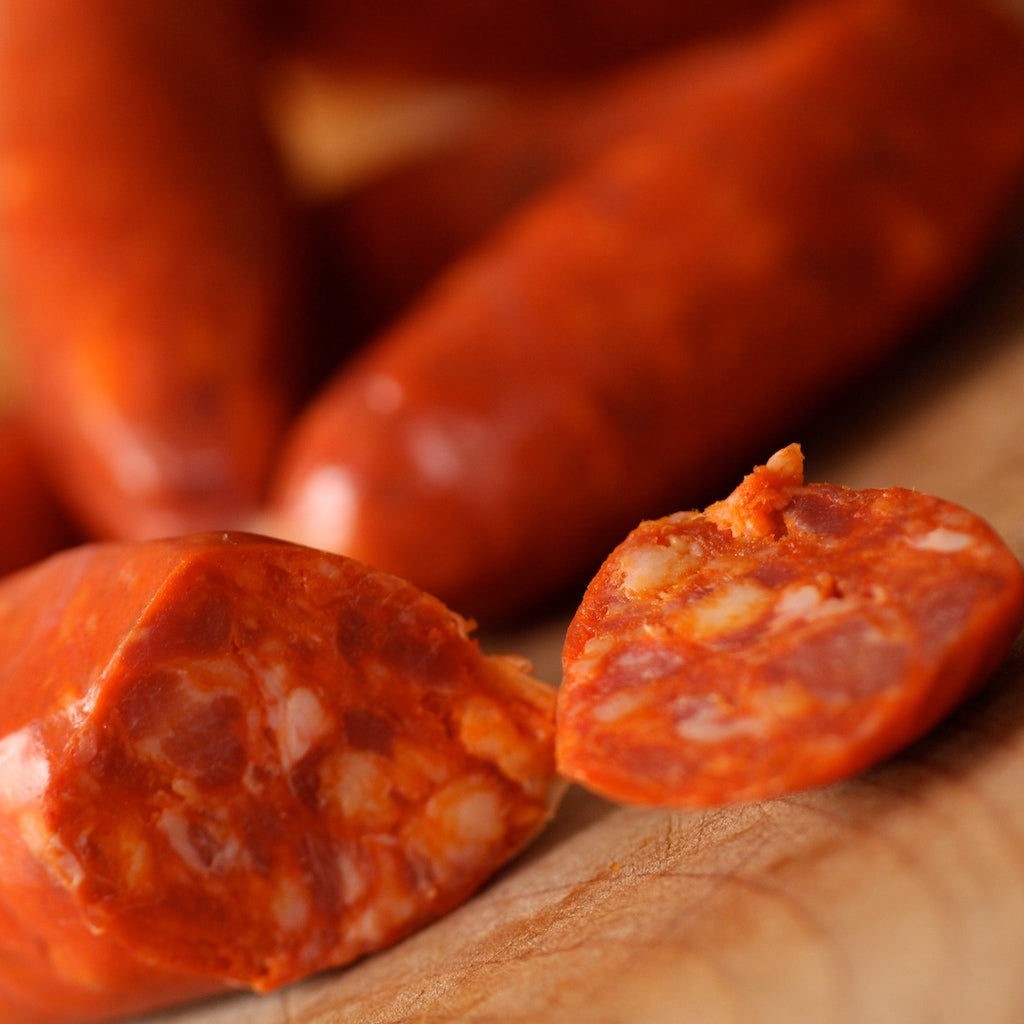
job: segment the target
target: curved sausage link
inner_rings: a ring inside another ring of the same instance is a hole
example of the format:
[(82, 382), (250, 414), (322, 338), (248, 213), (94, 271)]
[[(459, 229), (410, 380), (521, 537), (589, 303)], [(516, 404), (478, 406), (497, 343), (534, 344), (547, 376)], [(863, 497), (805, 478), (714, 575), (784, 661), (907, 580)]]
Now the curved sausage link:
[(589, 587), (568, 631), (558, 709), (558, 765), (564, 775), (616, 800), (648, 804), (701, 805), (761, 798), (841, 779), (883, 759), (925, 733), (986, 679), (1004, 657), (1024, 618), (1024, 569), (994, 531), (974, 514), (946, 502), (901, 488), (857, 490), (824, 484), (802, 484), (802, 454), (794, 444), (749, 475), (730, 497), (700, 512), (685, 512), (640, 524), (609, 557)]
[(0, 1018), (27, 1024), (83, 1023), (221, 988), (245, 985), (264, 991), (386, 946), (461, 902), (542, 827), (553, 808), (553, 689), (533, 678), (518, 658), (483, 655), (460, 617), (404, 582), (344, 558), (249, 535), (215, 534), (165, 541), (89, 545), (61, 554), (0, 584), (0, 649), (3, 653), (0, 737)]
[(66, 512), (59, 503), (48, 480), (44, 478), (30, 434), (19, 415), (0, 411), (0, 546), (0, 576), (24, 567), (73, 543), (76, 535)]
[(753, 444), (816, 406), (830, 390), (877, 362), (969, 279), (1024, 171), (1024, 38), (1017, 25), (976, 3), (959, 0), (839, 0), (800, 13), (767, 33), (685, 66), (674, 110), (653, 130), (637, 131), (532, 203), (484, 246), (453, 267), (409, 314), (378, 338), (324, 390), (290, 436), (273, 488), (273, 532), (352, 555), (401, 575), (481, 620), (519, 613), (585, 574), (640, 518), (702, 499), (724, 466), (745, 458)]
[(0, 37), (0, 165), (0, 236), (4, 289), (10, 304), (10, 341), (25, 383), (28, 410), (52, 475), (94, 536), (140, 537), (243, 524), (260, 498), (289, 400), (283, 338), (297, 333), (292, 301), (294, 264), (284, 193), (262, 122), (257, 54), (234, 1), (211, 5), (173, 0), (16, 0), (5, 5)]
[(292, 45), (303, 56), (348, 73), (467, 80), (548, 80), (590, 74), (687, 40), (721, 34), (767, 20), (783, 4), (795, 0), (641, 0), (492, 0), (487, 5), (459, 0), (437, 0), (427, 7), (415, 0), (304, 0), (283, 5)]
[(323, 203), (322, 219), (346, 306), (344, 322), (356, 331), (379, 328), (404, 310), (443, 270), (541, 192), (619, 142), (641, 132), (657, 132), (674, 119), (691, 86), (692, 65), (715, 49), (687, 44), (596, 77), (508, 90), (483, 101), (471, 124), (413, 157), (401, 160)]

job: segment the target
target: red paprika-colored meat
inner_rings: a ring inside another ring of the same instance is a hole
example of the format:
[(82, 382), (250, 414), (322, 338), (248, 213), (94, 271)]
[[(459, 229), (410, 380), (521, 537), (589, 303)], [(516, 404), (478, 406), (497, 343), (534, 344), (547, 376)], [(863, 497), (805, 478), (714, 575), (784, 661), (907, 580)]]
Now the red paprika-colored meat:
[(988, 524), (958, 506), (903, 488), (857, 490), (824, 484), (803, 484), (801, 451), (794, 444), (749, 475), (730, 497), (701, 512), (685, 512), (642, 524), (610, 555), (590, 585), (568, 631), (558, 709), (558, 765), (566, 776), (621, 802), (696, 806), (765, 797), (841, 779), (865, 768), (924, 734), (986, 679), (1005, 655), (1024, 618), (1024, 569)]
[(531, 677), (520, 659), (484, 655), (466, 633), (466, 624), (437, 601), (393, 577), (337, 556), (244, 534), (212, 534), (165, 541), (89, 545), (63, 553), (0, 583), (0, 840), (0, 1019), (21, 1024), (80, 1024), (235, 986), (270, 989), (385, 946), (458, 904), (541, 829), (553, 805), (553, 689)]

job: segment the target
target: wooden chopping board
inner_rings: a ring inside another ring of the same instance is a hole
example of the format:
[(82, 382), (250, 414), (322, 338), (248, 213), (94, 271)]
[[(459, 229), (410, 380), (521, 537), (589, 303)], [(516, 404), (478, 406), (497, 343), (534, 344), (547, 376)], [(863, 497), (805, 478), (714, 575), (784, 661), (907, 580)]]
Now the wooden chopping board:
[[(986, 688), (923, 742), (854, 781), (785, 798), (702, 813), (616, 808), (578, 789), (570, 790), (553, 824), (530, 849), (460, 909), (396, 947), (354, 965), (263, 998), (243, 995), (148, 1018), (146, 1024), (349, 1024), (531, 1022), (608, 1024), (821, 1022), (829, 1024), (1018, 1023), (1024, 1019), (1024, 639)], [(854, 388), (797, 436), (807, 455), (807, 477), (858, 486), (907, 485), (959, 502), (987, 517), (1024, 559), (1024, 217), (974, 295), (885, 369)], [(485, 640), (488, 647), (518, 650), (533, 657), (540, 676), (556, 680), (567, 613), (522, 634)]]

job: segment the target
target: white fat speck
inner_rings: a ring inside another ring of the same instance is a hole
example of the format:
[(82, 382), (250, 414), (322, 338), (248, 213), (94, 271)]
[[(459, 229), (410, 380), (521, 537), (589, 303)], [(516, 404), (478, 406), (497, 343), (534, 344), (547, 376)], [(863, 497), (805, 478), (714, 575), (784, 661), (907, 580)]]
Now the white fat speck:
[(199, 794), (198, 788), (195, 784), (194, 780), (182, 774), (179, 774), (172, 778), (170, 785), (172, 791), (184, 801), (189, 802), (196, 800)]
[(0, 802), (7, 807), (23, 806), (37, 800), (44, 792), (49, 781), (49, 763), (35, 727), (29, 726), (0, 738)]
[(264, 697), (267, 723), (274, 733), (280, 737), (286, 716), (285, 704), (286, 700), (288, 671), (282, 663), (271, 661), (254, 664), (254, 670)]
[(345, 905), (350, 906), (360, 902), (370, 891), (370, 881), (369, 872), (360, 866), (360, 862), (343, 846), (338, 850), (336, 858), (342, 898)]
[(971, 545), (974, 539), (971, 535), (944, 527), (938, 527), (925, 534), (908, 540), (911, 546), (923, 550), (950, 553), (962, 550)]
[(293, 878), (281, 877), (272, 897), (272, 908), (275, 920), (279, 927), (287, 931), (297, 931), (303, 928), (309, 919), (310, 911), (309, 901), (302, 887)]
[(633, 595), (668, 589), (679, 582), (695, 567), (698, 561), (698, 552), (693, 542), (688, 539), (672, 537), (668, 545), (649, 545), (625, 550), (620, 557), (619, 566), (623, 574), (621, 585), (624, 590)]
[(537, 771), (535, 754), (530, 746), (522, 744), (515, 724), (503, 707), (491, 699), (475, 694), (464, 702), (458, 719), (460, 740), (467, 752), (476, 757), (494, 764), (505, 777), (520, 783), (527, 783)]
[(491, 788), (479, 788), (474, 791), (466, 794), (458, 801), (449, 817), (449, 821), (454, 826), (453, 833), (461, 842), (473, 845), (489, 842), (500, 837), (503, 831), (503, 818), (502, 803), (497, 793)]
[(631, 714), (649, 703), (643, 691), (638, 689), (633, 691), (625, 690), (616, 693), (597, 704), (592, 710), (591, 715), (594, 720), (603, 723), (609, 723), (617, 721)]
[(200, 857), (189, 835), (189, 823), (182, 815), (166, 808), (160, 814), (156, 823), (159, 830), (164, 834), (174, 851), (186, 866), (195, 872), (203, 874), (219, 874), (229, 868), (237, 866), (242, 859), (241, 850), (237, 842), (232, 837), (220, 844), (210, 864), (206, 864)]
[(822, 604), (823, 598), (819, 588), (809, 583), (783, 589), (775, 605), (775, 614), (781, 617), (785, 617), (805, 615)]
[(386, 827), (393, 817), (391, 802), (392, 781), (377, 756), (369, 753), (349, 750), (342, 750), (329, 760), (323, 773), (330, 785), (330, 791), (344, 819), (349, 822), (357, 822), (364, 827)]
[(280, 724), (278, 728), (278, 737), (282, 763), (285, 769), (289, 770), (309, 751), (316, 741), (328, 733), (332, 723), (330, 717), (315, 694), (306, 687), (298, 687), (290, 692), (280, 706), (282, 711)]
[(339, 551), (345, 551), (353, 534), (358, 511), (358, 490), (350, 472), (339, 466), (327, 465), (310, 474), (305, 480), (301, 491), (289, 510), (288, 523), (282, 525), (282, 531), (310, 546)]
[(23, 810), (17, 819), (20, 833), (26, 846), (39, 861), (52, 863), (61, 877), (73, 888), (81, 882), (83, 874), (79, 861), (72, 856), (64, 845), (45, 822), (37, 805)]
[(157, 821), (157, 826), (170, 843), (172, 848), (182, 861), (192, 870), (206, 874), (210, 870), (199, 858), (188, 834), (188, 823), (181, 815), (169, 810), (164, 810), (160, 815)]
[[(221, 692), (228, 695), (247, 688), (248, 674), (232, 655), (192, 661), (188, 673), (179, 674), (186, 685), (190, 674), (196, 678), (205, 677), (215, 681), (221, 688)], [(205, 702), (212, 698), (204, 690), (194, 687), (190, 690), (197, 700)]]
[(690, 610), (690, 627), (694, 635), (701, 639), (711, 637), (748, 625), (762, 615), (773, 598), (770, 590), (751, 580), (739, 580), (720, 589), (705, 599), (693, 605)]
[(88, 686), (82, 698), (66, 706), (64, 713), (69, 726), (77, 729), (93, 712), (104, 687), (98, 684), (102, 671), (98, 668), (94, 668), (90, 673)]
[(431, 797), (424, 808), (425, 822), (435, 836), (443, 837), (444, 855), (451, 865), (475, 863), (482, 857), (490, 844), (501, 838), (505, 829), (503, 804), (499, 795), (488, 781), (476, 776), (454, 780)]
[(584, 676), (590, 675), (601, 663), (605, 657), (609, 655), (613, 648), (612, 638), (601, 633), (597, 633), (589, 638), (585, 644), (580, 656), (576, 660), (574, 666), (574, 672)]
[(668, 677), (682, 670), (686, 660), (679, 651), (656, 644), (642, 644), (629, 647), (614, 658), (614, 667), (616, 671), (628, 674), (634, 681), (649, 681)]
[(674, 703), (675, 727), (678, 734), (686, 740), (697, 742), (713, 743), (737, 735), (750, 735), (762, 730), (758, 722), (746, 716), (735, 717), (724, 713), (721, 708), (703, 698), (682, 697)]
[(406, 862), (399, 845), (391, 835), (377, 834), (367, 837), (364, 851), (369, 857), (370, 863), (367, 868), (371, 882), (372, 894), (349, 919), (346, 925), (346, 934), (353, 944), (368, 949), (378, 948), (382, 940), (393, 932), (395, 925), (409, 921), (418, 911), (418, 897), (410, 882)]
[(384, 415), (389, 415), (395, 413), (405, 401), (405, 390), (401, 383), (389, 374), (376, 373), (364, 385), (363, 396), (365, 404), (371, 411)]
[(71, 891), (76, 891), (85, 880), (85, 872), (80, 861), (71, 850), (66, 847), (57, 837), (51, 836), (48, 845), (49, 859), (59, 875), (66, 883)]
[(346, 934), (350, 942), (357, 948), (371, 950), (379, 946), (386, 936), (391, 925), (390, 916), (385, 914), (383, 908), (375, 901), (371, 900), (350, 917), (346, 925)]
[(122, 866), (122, 874), (127, 888), (133, 888), (138, 885), (140, 881), (148, 877), (152, 870), (151, 863), (151, 850), (149, 844), (137, 836), (128, 836), (128, 841), (121, 843), (121, 850), (128, 849), (128, 854)]

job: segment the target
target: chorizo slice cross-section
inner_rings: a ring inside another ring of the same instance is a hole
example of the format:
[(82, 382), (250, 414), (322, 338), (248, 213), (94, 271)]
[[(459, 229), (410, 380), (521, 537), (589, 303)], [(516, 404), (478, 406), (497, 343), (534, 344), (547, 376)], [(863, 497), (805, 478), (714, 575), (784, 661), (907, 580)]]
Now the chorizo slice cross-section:
[(987, 523), (959, 506), (900, 487), (860, 490), (804, 481), (801, 448), (792, 444), (746, 477), (732, 495), (701, 512), (684, 512), (640, 524), (608, 558), (592, 581), (568, 630), (558, 708), (558, 763), (562, 774), (618, 801), (695, 807), (762, 797), (835, 781), (868, 767), (924, 734), (988, 676), (1006, 654), (1024, 615), (1024, 574), (1015, 556)]
[(0, 590), (0, 985), (0, 1019), (23, 1023), (99, 1020), (229, 985), (269, 989), (385, 946), (458, 904), (535, 835), (549, 816), (557, 789), (553, 768), (554, 689), (534, 678), (521, 658), (483, 654), (460, 617), (403, 581), (342, 557), (245, 534), (211, 534), (173, 540), (86, 545), (9, 577)]

